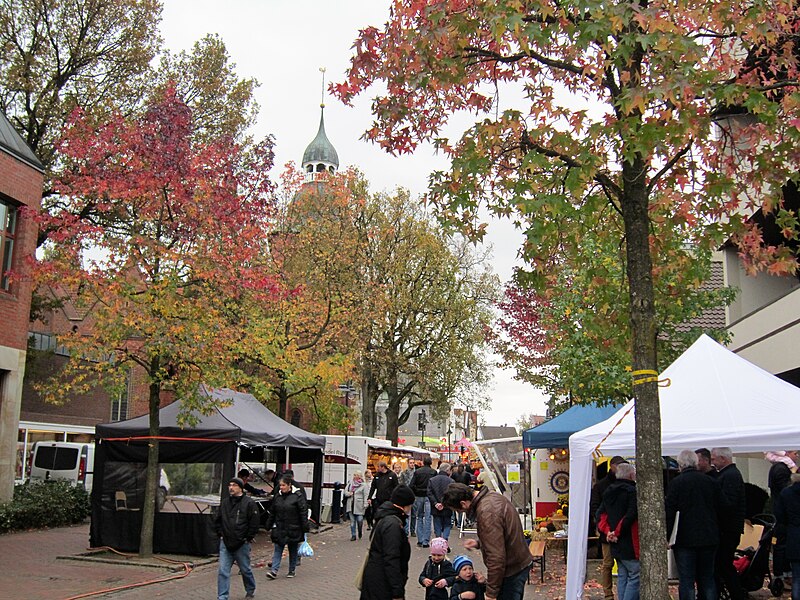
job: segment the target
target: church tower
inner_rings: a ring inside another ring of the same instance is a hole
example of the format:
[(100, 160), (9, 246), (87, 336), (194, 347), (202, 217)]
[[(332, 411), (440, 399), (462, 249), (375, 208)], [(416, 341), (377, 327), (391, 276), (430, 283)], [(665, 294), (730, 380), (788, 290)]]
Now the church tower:
[(322, 91), (322, 96), (320, 105), (321, 111), (318, 131), (315, 138), (308, 146), (303, 154), (302, 167), (306, 175), (306, 181), (310, 182), (314, 181), (319, 173), (326, 173), (333, 174), (338, 170), (339, 164), (338, 154), (326, 135), (324, 121), (324, 111), (325, 105), (324, 101), (325, 87), (324, 68), (320, 69), (323, 74)]

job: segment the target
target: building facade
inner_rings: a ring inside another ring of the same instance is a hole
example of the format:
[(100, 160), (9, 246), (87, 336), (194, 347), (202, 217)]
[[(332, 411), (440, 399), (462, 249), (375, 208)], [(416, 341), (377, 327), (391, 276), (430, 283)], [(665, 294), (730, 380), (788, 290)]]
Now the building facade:
[(0, 113), (0, 324), (0, 436), (0, 502), (12, 499), (17, 463), (17, 436), (27, 355), (28, 327), (31, 303), (32, 285), (27, 275), (30, 260), (36, 249), (37, 227), (30, 211), (39, 211), (44, 180), (44, 167), (4, 115)]

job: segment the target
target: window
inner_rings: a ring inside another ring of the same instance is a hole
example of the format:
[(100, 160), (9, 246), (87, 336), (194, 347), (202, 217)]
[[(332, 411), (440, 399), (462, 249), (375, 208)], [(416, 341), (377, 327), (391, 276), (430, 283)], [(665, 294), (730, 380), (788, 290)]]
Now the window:
[(69, 349), (64, 345), (59, 345), (56, 336), (52, 334), (33, 332), (29, 332), (29, 337), (31, 340), (32, 349), (40, 351), (51, 351), (58, 355), (65, 356), (70, 356)]
[(111, 421), (114, 422), (124, 420), (128, 418), (128, 406), (129, 394), (131, 383), (131, 373), (129, 370), (126, 375), (126, 380), (124, 388), (118, 395), (116, 398), (112, 398), (111, 403)]
[(34, 467), (47, 470), (70, 470), (74, 469), (77, 463), (79, 450), (76, 448), (68, 448), (57, 446), (39, 446), (35, 455)]
[(302, 417), (302, 412), (298, 409), (293, 409), (290, 420), (290, 423), (294, 426), (299, 427)]
[(0, 290), (9, 291), (10, 287), (10, 281), (7, 273), (12, 269), (13, 252), (16, 233), (18, 211), (16, 207), (5, 201), (0, 200)]

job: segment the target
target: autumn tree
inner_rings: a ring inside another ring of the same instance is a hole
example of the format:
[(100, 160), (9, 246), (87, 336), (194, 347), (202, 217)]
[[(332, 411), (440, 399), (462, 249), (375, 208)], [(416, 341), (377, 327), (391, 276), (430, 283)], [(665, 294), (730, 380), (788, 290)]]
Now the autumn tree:
[[(183, 401), (186, 410), (208, 410), (209, 399), (197, 394), (199, 384), (234, 387), (244, 378), (231, 360), (247, 332), (226, 319), (226, 309), (244, 289), (268, 304), (285, 292), (258, 259), (265, 250), (267, 219), (271, 213), (272, 187), (266, 174), (272, 165), (271, 141), (263, 142), (259, 153), (246, 155), (227, 137), (200, 143), (194, 136), (190, 109), (170, 90), (140, 118), (131, 120), (119, 115), (98, 127), (95, 120), (77, 110), (57, 150), (65, 163), (57, 188), (64, 207), (59, 211), (40, 215), (43, 225), (52, 231), (44, 259), (37, 266), (38, 283), (57, 290), (69, 287), (93, 305), (91, 329), (58, 337), (74, 357), (45, 390), (52, 401), (73, 389), (82, 391), (99, 382), (111, 387), (121, 381), (132, 364), (145, 372), (149, 387), (150, 436), (140, 555), (151, 554), (158, 467), (159, 406), (164, 390)], [(100, 227), (74, 216), (72, 207), (91, 201), (109, 226)]]
[(352, 419), (340, 402), (339, 385), (354, 378), (355, 357), (369, 318), (366, 299), (371, 288), (360, 279), (361, 240), (356, 225), (367, 184), (353, 169), (339, 174), (317, 174), (312, 181), (306, 181), (304, 174), (290, 167), (284, 174), (274, 226), (269, 236), (269, 258), (286, 294), (268, 305), (259, 302), (246, 304), (236, 310), (248, 320), (251, 336), (241, 351), (242, 361), (250, 366), (251, 386), (257, 396), (265, 398), (282, 418), (289, 421), (288, 406), (303, 408), (312, 417), (311, 427), (317, 431), (344, 430)]
[[(626, 282), (620, 261), (610, 259), (608, 253), (597, 251), (602, 239), (589, 240), (587, 235), (570, 267), (562, 259), (549, 279), (548, 288), (540, 292), (528, 282), (525, 271), (518, 272), (516, 280), (507, 285), (499, 307), (501, 313), (491, 337), (493, 348), (502, 358), (502, 366), (514, 369), (516, 377), (548, 393), (552, 409), (561, 403), (610, 402), (623, 403), (631, 397), (629, 366), (631, 362), (626, 304), (619, 301), (625, 294)], [(734, 294), (731, 288), (713, 288), (704, 284), (711, 276), (710, 254), (702, 253), (693, 257), (691, 265), (663, 269), (654, 277), (659, 371), (669, 365), (703, 332), (722, 342), (728, 340), (725, 329), (714, 326), (713, 320), (701, 318), (709, 311), (728, 305)]]
[(254, 92), (259, 83), (253, 78), (243, 78), (236, 74), (236, 64), (232, 62), (226, 46), (219, 36), (208, 34), (193, 45), (191, 52), (184, 51), (174, 54), (162, 50), (158, 67), (151, 75), (153, 82), (153, 93), (156, 97), (169, 87), (174, 87), (179, 98), (189, 106), (192, 116), (192, 129), (196, 137), (207, 140), (213, 140), (221, 136), (229, 136), (239, 143), (247, 143), (248, 130), (255, 122), (259, 108), (254, 99)]
[(73, 109), (77, 107), (105, 112), (114, 108), (125, 110), (140, 103), (145, 95), (149, 65), (160, 47), (157, 29), (162, 7), (159, 0), (1, 0), (0, 5), (0, 107), (49, 171), (56, 161), (56, 143)]
[[(190, 52), (171, 53), (162, 48), (158, 32), (161, 10), (160, 0), (1, 0), (0, 5), (0, 106), (43, 164), (47, 174), (42, 208), (49, 211), (62, 213), (65, 207), (50, 182), (59, 166), (58, 140), (73, 110), (78, 108), (101, 124), (116, 112), (127, 116), (140, 115), (171, 86), (192, 111), (193, 135), (210, 140), (227, 134), (240, 142), (246, 141), (246, 130), (254, 121), (257, 109), (252, 95), (257, 83), (253, 78), (240, 78), (219, 36), (208, 35), (197, 42)], [(84, 205), (70, 204), (76, 217), (101, 225), (108, 216), (89, 199)], [(50, 228), (42, 226), (37, 244), (42, 245), (50, 234)]]
[[(791, 242), (797, 235), (797, 214), (784, 201), (782, 186), (796, 177), (798, 161), (796, 16), (793, 2), (735, 3), (725, 0), (703, 3), (655, 3), (646, 1), (588, 2), (445, 0), (425, 2), (395, 0), (386, 26), (363, 29), (345, 82), (333, 87), (346, 102), (378, 80), (382, 85), (372, 104), (376, 120), (366, 136), (395, 153), (412, 152), (421, 142), (431, 142), (452, 159), (450, 170), (433, 174), (429, 196), (444, 221), (459, 224), (476, 239), (486, 230), (478, 218), (479, 205), (512, 218), (527, 236), (522, 251), (533, 288), (544, 297), (569, 292), (559, 271), (586, 269), (576, 292), (588, 294), (606, 287), (586, 285), (605, 256), (624, 279), (614, 282), (619, 297), (604, 293), (601, 301), (625, 305), (616, 322), (626, 332), (632, 377), (630, 394), (636, 397), (636, 452), (642, 562), (642, 597), (668, 598), (660, 446), (661, 434), (656, 376), (659, 326), (656, 290), (663, 269), (675, 269), (677, 281), (692, 282), (695, 261), (729, 238), (740, 244), (749, 269), (769, 268), (772, 273), (796, 273), (797, 259)], [(449, 140), (444, 131), (452, 114), (468, 110), (481, 116), (458, 140)], [(743, 220), (755, 212), (772, 216), (779, 233), (777, 242), (766, 242), (758, 220)], [(597, 258), (582, 265), (571, 260), (577, 247), (601, 239)], [(581, 590), (568, 589), (571, 599)], [(746, 118), (725, 119), (733, 113)]]
[(486, 386), (489, 368), (484, 353), (485, 331), (491, 321), (490, 306), (497, 292), (496, 280), (488, 271), (487, 257), (475, 251), (465, 240), (445, 234), (404, 191), (392, 195), (376, 194), (365, 207), (366, 253), (361, 264), (363, 281), (374, 287), (378, 295), (361, 360), (362, 390), (362, 418), (366, 435), (374, 435), (377, 423), (376, 402), (384, 394), (388, 402), (385, 412), (387, 438), (397, 443), (398, 427), (406, 422), (415, 406), (430, 406), (434, 415), (445, 416), (454, 402), (465, 397), (477, 401)]

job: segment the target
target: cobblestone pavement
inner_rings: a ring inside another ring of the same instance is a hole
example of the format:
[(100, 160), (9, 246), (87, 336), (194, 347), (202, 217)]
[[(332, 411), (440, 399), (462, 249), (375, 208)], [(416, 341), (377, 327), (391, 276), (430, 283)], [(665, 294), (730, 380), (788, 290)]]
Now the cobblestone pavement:
[[(0, 536), (0, 599), (23, 598), (34, 600), (65, 600), (83, 597), (122, 600), (144, 600), (170, 598), (215, 600), (217, 565), (216, 560), (185, 558), (196, 562), (196, 566), (187, 576), (138, 588), (104, 592), (119, 587), (166, 577), (179, 577), (184, 571), (148, 566), (66, 560), (57, 556), (77, 556), (85, 552), (90, 528), (86, 525), (10, 534)], [(320, 533), (308, 536), (316, 556), (303, 559), (294, 579), (286, 579), (287, 565), (285, 561), (276, 580), (266, 579), (267, 561), (271, 559), (272, 547), (265, 532), (260, 533), (254, 545), (253, 561), (257, 584), (256, 598), (281, 598), (287, 600), (350, 600), (359, 597), (352, 583), (367, 548), (367, 538), (351, 543), (348, 525), (334, 525)], [(544, 583), (540, 583), (537, 569), (531, 585), (526, 586), (525, 600), (560, 600), (564, 598), (565, 569), (562, 547), (548, 548)], [(424, 592), (416, 581), (428, 554), (427, 550), (416, 547), (416, 538), (411, 537), (412, 552), (405, 598), (423, 600)], [(593, 578), (597, 575), (598, 561), (589, 561), (587, 571), (589, 579), (584, 594), (585, 600), (602, 600), (602, 590)], [(244, 599), (243, 585), (234, 565), (230, 600)], [(458, 537), (458, 530), (451, 534), (451, 558), (465, 551)], [(477, 570), (484, 570), (479, 552), (471, 552)], [(750, 597), (766, 600), (771, 597), (768, 590), (761, 590)], [(677, 599), (677, 589), (672, 585), (670, 594)]]

